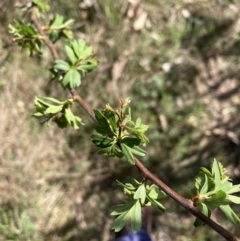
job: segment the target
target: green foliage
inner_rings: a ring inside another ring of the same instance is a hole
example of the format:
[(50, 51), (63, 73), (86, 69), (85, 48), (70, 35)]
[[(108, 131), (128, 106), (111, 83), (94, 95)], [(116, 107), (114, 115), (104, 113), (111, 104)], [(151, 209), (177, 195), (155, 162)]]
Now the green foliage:
[(51, 73), (54, 73), (54, 78), (58, 78), (61, 82), (64, 87), (68, 86), (73, 89), (73, 88), (78, 87), (81, 85), (81, 78), (91, 71), (95, 68), (96, 68), (98, 64), (98, 60), (96, 58), (92, 57), (93, 53), (92, 51), (92, 47), (88, 47), (82, 39), (72, 41), (70, 46), (65, 46), (66, 53), (69, 59), (69, 61), (68, 62), (61, 60), (56, 60), (55, 63), (54, 68)]
[(115, 210), (110, 214), (114, 216), (119, 216), (112, 222), (112, 227), (116, 232), (120, 231), (129, 220), (131, 220), (131, 225), (133, 232), (139, 231), (141, 227), (141, 207), (153, 205), (157, 207), (162, 211), (166, 211), (166, 209), (161, 202), (166, 198), (166, 194), (158, 188), (155, 184), (147, 185), (145, 182), (141, 183), (134, 179), (133, 178), (133, 182), (124, 184), (118, 181), (118, 185), (122, 186), (124, 188), (124, 192), (129, 198), (128, 202), (117, 207), (116, 206)]
[(35, 29), (31, 24), (26, 24), (21, 21), (14, 20), (13, 24), (9, 24), (9, 32), (14, 36), (13, 41), (17, 43), (23, 50), (27, 50), (29, 52), (30, 56), (32, 56), (34, 52), (41, 54), (41, 47), (42, 43), (41, 41), (41, 37)]
[(71, 39), (73, 38), (73, 34), (71, 30), (70, 29), (72, 26), (75, 20), (71, 19), (64, 21), (64, 17), (62, 15), (56, 14), (52, 20), (50, 22), (48, 27), (47, 28), (47, 32), (52, 42), (56, 42), (58, 40), (62, 37), (67, 39)]
[[(116, 156), (120, 158), (125, 157), (129, 163), (135, 165), (134, 157), (133, 155), (143, 156), (147, 155), (145, 151), (138, 146), (144, 145), (148, 142), (148, 138), (144, 134), (148, 127), (148, 126), (141, 123), (141, 119), (139, 117), (136, 121), (136, 123), (133, 122), (131, 116), (131, 110), (128, 106), (130, 99), (120, 100), (121, 106), (119, 110), (115, 111), (113, 109), (108, 103), (103, 111), (98, 110), (94, 110), (95, 116), (98, 123), (95, 130), (100, 134), (95, 134), (91, 136), (92, 140), (95, 145), (102, 149), (97, 153), (107, 156)], [(126, 108), (128, 110), (128, 114), (125, 115)]]
[[(209, 217), (211, 216), (211, 211), (217, 208), (219, 208), (232, 223), (236, 225), (240, 223), (240, 220), (234, 212), (229, 205), (231, 203), (240, 204), (240, 197), (231, 194), (235, 193), (240, 192), (240, 185), (233, 185), (230, 179), (226, 173), (226, 169), (222, 166), (223, 165), (215, 160), (214, 159), (211, 172), (207, 168), (202, 167), (198, 177), (196, 178), (195, 185), (195, 192), (198, 194), (193, 199), (195, 207), (196, 205), (200, 209), (202, 213)], [(194, 224), (196, 227), (205, 224), (197, 219)]]
[(120, 231), (125, 225), (130, 218), (131, 222), (132, 231), (135, 232), (139, 231), (141, 227), (141, 206), (139, 200), (132, 200), (127, 203), (122, 205), (120, 205), (110, 214), (114, 216), (117, 215), (119, 216), (113, 221), (112, 226), (112, 227), (115, 231), (116, 232)]
[(48, 123), (51, 121), (55, 122), (60, 128), (64, 128), (70, 125), (75, 129), (79, 129), (79, 124), (83, 124), (80, 118), (72, 113), (71, 109), (70, 109), (73, 103), (73, 100), (71, 99), (60, 101), (56, 99), (48, 97), (35, 97), (35, 107), (37, 112), (32, 115), (35, 117), (41, 119), (43, 119), (43, 123)]
[(50, 5), (44, 0), (33, 0), (32, 2), (37, 6), (38, 10), (44, 13), (48, 12), (50, 9)]

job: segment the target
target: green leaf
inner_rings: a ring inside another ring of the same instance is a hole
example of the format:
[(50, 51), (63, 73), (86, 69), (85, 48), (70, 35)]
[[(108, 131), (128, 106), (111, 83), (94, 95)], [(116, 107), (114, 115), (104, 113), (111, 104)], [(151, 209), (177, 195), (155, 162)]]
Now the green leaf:
[(121, 143), (123, 143), (128, 146), (132, 148), (135, 146), (136, 146), (140, 145), (141, 141), (141, 140), (137, 138), (127, 137), (125, 139), (124, 137), (121, 141)]
[(79, 87), (81, 84), (81, 77), (78, 71), (74, 69), (73, 71), (72, 69), (72, 76), (73, 76), (71, 81), (70, 82), (70, 86), (73, 90), (75, 87)]
[(226, 199), (227, 195), (226, 193), (220, 190), (218, 191), (217, 192), (217, 193), (206, 200), (205, 203), (208, 207), (208, 208), (212, 210), (220, 206), (220, 205), (224, 205), (229, 203), (230, 202)]
[(45, 114), (55, 114), (61, 111), (63, 106), (55, 106), (51, 105), (53, 106), (48, 107), (44, 113)]
[(124, 227), (128, 220), (132, 218), (132, 214), (131, 211), (133, 207), (134, 206), (136, 201), (135, 200), (131, 200), (131, 201), (125, 204), (119, 206), (110, 214), (113, 215), (120, 215), (113, 221), (112, 226), (116, 233), (117, 232), (119, 231)]
[(149, 197), (153, 198), (151, 199), (156, 199), (161, 200), (166, 198), (166, 194), (161, 190), (159, 190), (159, 188), (154, 184), (153, 184), (147, 189), (149, 189), (148, 193)]
[(109, 126), (108, 122), (106, 118), (102, 113), (102, 112), (96, 109), (94, 109), (94, 113), (97, 121), (100, 125), (105, 126)]
[(226, 193), (227, 193), (231, 190), (232, 186), (232, 183), (228, 181), (223, 181), (225, 182), (222, 181), (220, 186), (219, 186), (217, 190), (221, 190)]
[(50, 29), (53, 30), (63, 30), (63, 29), (68, 27), (73, 24), (74, 20), (72, 19), (70, 19), (64, 22), (64, 17), (62, 15), (56, 14), (56, 15), (50, 22)]
[(240, 183), (239, 185), (235, 185), (231, 187), (229, 191), (227, 191), (227, 194), (232, 194), (233, 193), (240, 192)]
[(199, 227), (205, 224), (201, 221), (201, 220), (197, 218), (194, 223), (195, 224), (193, 224), (195, 228)]
[(60, 26), (63, 22), (64, 18), (62, 15), (56, 14), (56, 16), (54, 16), (54, 17), (50, 22), (50, 27), (56, 27)]
[(206, 204), (202, 203), (201, 206), (202, 206), (202, 210), (201, 211), (205, 216), (210, 217), (211, 216), (211, 212), (207, 206)]
[(113, 134), (112, 133), (111, 129), (110, 131), (109, 128), (107, 126), (96, 126), (95, 128), (97, 132), (102, 134), (103, 135)]
[(77, 70), (73, 69), (70, 69), (66, 74), (63, 79), (62, 82), (62, 83), (65, 88), (68, 84), (73, 90), (76, 87), (80, 86), (81, 82), (81, 77)]
[(128, 183), (124, 184), (117, 180), (116, 179), (117, 184), (125, 189), (130, 190), (128, 191), (132, 191), (131, 192), (136, 190), (136, 188), (132, 183)]
[(98, 147), (102, 148), (106, 148), (112, 146), (114, 144), (114, 140), (108, 137), (100, 135), (101, 134), (92, 134), (91, 137), (92, 141), (94, 144), (95, 145)]
[(129, 163), (135, 165), (135, 162), (133, 156), (131, 152), (131, 148), (124, 144), (125, 143), (120, 143), (122, 150), (123, 153)]
[(145, 136), (147, 135), (143, 134), (143, 132), (138, 129), (134, 128), (131, 130), (134, 135), (140, 139), (141, 139), (141, 142), (144, 143), (148, 143), (149, 141), (149, 139)]
[(66, 62), (62, 60), (56, 60), (55, 63), (54, 68), (65, 71), (68, 71), (70, 69), (70, 65)]
[(135, 146), (131, 149), (131, 151), (132, 153), (139, 156), (144, 156), (148, 153), (147, 152), (140, 148), (141, 147)]
[(131, 210), (131, 227), (133, 232), (135, 233), (141, 229), (142, 222), (141, 215), (141, 205), (139, 201), (137, 200)]
[(74, 19), (70, 19), (68, 20), (61, 25), (61, 28), (65, 28), (68, 27), (73, 24), (75, 20)]
[(158, 199), (155, 199), (151, 198), (147, 193), (147, 198), (151, 203), (152, 204), (159, 208), (160, 210), (164, 212), (165, 210), (166, 212), (166, 209), (163, 205)]
[(201, 193), (199, 194), (203, 194), (207, 193), (208, 189), (208, 177), (205, 173), (204, 178), (205, 182), (204, 183), (199, 192)]
[(135, 200), (132, 200), (124, 204), (118, 205), (110, 215), (115, 216), (125, 212), (128, 212), (130, 209), (131, 211), (131, 209), (135, 203)]
[(137, 200), (132, 200), (127, 203), (119, 206), (110, 214), (114, 216), (116, 215), (120, 215), (113, 221), (112, 226), (116, 233), (122, 229), (129, 219), (131, 220), (132, 231), (135, 232), (139, 231), (141, 227), (141, 205), (139, 201)]
[(110, 115), (109, 113), (107, 117), (110, 125), (114, 133), (115, 132), (119, 129), (118, 128), (117, 123), (119, 118), (118, 117), (115, 113), (113, 113)]
[(133, 198), (135, 199), (139, 199), (141, 200), (141, 204), (144, 204), (146, 199), (146, 189), (144, 184), (141, 184), (136, 191)]
[(212, 165), (212, 174), (214, 175), (214, 179), (216, 187), (218, 187), (221, 183), (221, 175), (218, 163), (215, 158)]
[(207, 175), (209, 177), (213, 176), (212, 175), (210, 171), (206, 168), (205, 167), (201, 167), (201, 171)]
[(102, 113), (102, 112), (98, 110), (94, 110), (94, 112), (96, 119), (99, 124), (99, 126), (96, 126), (96, 131), (104, 135), (112, 135), (114, 134), (111, 129), (110, 125), (106, 118)]
[(27, 50), (29, 52), (30, 56), (32, 56), (34, 52), (41, 54), (41, 50), (42, 40), (41, 36), (39, 34), (31, 24), (26, 24), (20, 21), (16, 21), (16, 19), (13, 24), (10, 24), (8, 25), (9, 31), (13, 36), (13, 41), (17, 43), (23, 50)]
[[(52, 102), (59, 105), (63, 105), (66, 101), (70, 101), (68, 100), (64, 101), (60, 101), (57, 99), (50, 97), (42, 97), (42, 99)], [(72, 103), (72, 98), (70, 102)]]
[(232, 202), (236, 204), (240, 204), (240, 197), (239, 197), (232, 195), (227, 195), (227, 199)]
[(72, 31), (70, 29), (74, 21), (73, 19), (70, 19), (64, 22), (64, 18), (62, 15), (56, 14), (56, 16), (50, 21), (48, 30), (48, 34), (52, 42), (54, 43), (62, 37), (64, 37), (68, 39), (72, 39), (73, 35)]
[(141, 123), (141, 118), (137, 118), (135, 127), (140, 127)]
[(74, 41), (72, 42), (72, 46), (76, 55), (77, 56), (79, 60), (84, 59), (91, 55), (92, 53), (92, 47), (87, 47), (84, 40), (82, 39), (77, 40), (79, 41)]
[[(198, 206), (198, 207), (204, 215), (210, 218), (211, 214), (211, 212), (208, 208), (207, 205), (203, 204), (205, 203), (200, 203)], [(194, 227), (197, 227), (205, 225), (205, 223), (201, 221), (201, 220), (197, 218), (194, 223)]]
[(85, 41), (83, 39), (79, 39), (78, 41), (76, 40), (71, 43), (73, 49), (75, 53), (79, 60), (80, 59), (81, 59), (82, 52), (84, 51), (85, 45)]
[(37, 112), (35, 113), (31, 116), (38, 118), (42, 117), (43, 115), (44, 117), (44, 114), (40, 112)]
[(81, 118), (80, 120), (78, 119), (76, 119), (76, 118), (72, 112), (69, 108), (65, 108), (65, 116), (69, 124), (75, 129), (79, 129), (78, 121), (79, 122), (81, 122)]
[(162, 211), (166, 211), (166, 209), (161, 202), (163, 200), (166, 198), (166, 194), (161, 190), (159, 190), (159, 188), (154, 184), (153, 184), (149, 187), (148, 185), (147, 188), (147, 198), (151, 203), (152, 204), (156, 206)]
[(129, 212), (124, 212), (115, 219), (112, 224), (112, 229), (116, 230), (115, 231), (115, 232), (119, 232), (125, 225), (130, 218), (131, 216), (130, 217), (131, 213)]
[(75, 64), (78, 60), (78, 58), (76, 57), (74, 52), (71, 47), (67, 46), (65, 46), (65, 50), (72, 64)]
[(122, 158), (124, 156), (122, 152), (113, 144), (114, 145), (112, 145), (109, 147), (99, 150), (98, 153), (100, 155), (104, 155), (110, 157), (115, 157), (115, 156), (119, 158)]
[(79, 62), (79, 65), (77, 67), (78, 70), (81, 70), (84, 75), (89, 72), (90, 72), (95, 68), (96, 68), (99, 62), (96, 58), (91, 58), (87, 59), (87, 60), (83, 62)]
[(229, 221), (230, 221), (235, 225), (240, 224), (240, 220), (239, 218), (229, 205), (222, 205), (220, 206), (219, 207), (221, 211), (222, 211)]

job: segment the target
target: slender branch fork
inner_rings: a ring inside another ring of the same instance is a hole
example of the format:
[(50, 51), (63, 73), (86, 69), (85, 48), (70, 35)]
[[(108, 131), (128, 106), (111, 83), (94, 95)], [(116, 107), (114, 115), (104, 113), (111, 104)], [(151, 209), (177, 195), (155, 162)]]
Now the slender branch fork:
[[(134, 157), (136, 167), (141, 171), (143, 175), (154, 183), (169, 196), (188, 211), (196, 217), (202, 221), (210, 227), (217, 232), (228, 241), (238, 241), (240, 240), (230, 232), (206, 216), (201, 213), (193, 204), (192, 200), (186, 199), (177, 193), (168, 186), (150, 171), (144, 166), (140, 160)], [(31, 19), (38, 31), (41, 36), (43, 41), (49, 49), (51, 53), (53, 59), (56, 60), (60, 58), (53, 44), (44, 31), (37, 17), (35, 8), (33, 6), (31, 14)], [(92, 109), (77, 93), (74, 89), (68, 89), (74, 101), (78, 103), (87, 113), (96, 124), (97, 122), (94, 113)]]

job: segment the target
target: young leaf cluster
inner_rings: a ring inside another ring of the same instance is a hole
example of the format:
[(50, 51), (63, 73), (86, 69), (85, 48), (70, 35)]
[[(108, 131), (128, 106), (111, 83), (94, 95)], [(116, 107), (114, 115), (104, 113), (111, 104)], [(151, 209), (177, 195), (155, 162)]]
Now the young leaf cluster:
[(65, 50), (69, 60), (68, 61), (60, 60), (60, 59), (55, 61), (54, 70), (53, 69), (54, 77), (55, 77), (59, 79), (64, 87), (68, 86), (73, 89), (81, 85), (81, 78), (98, 66), (98, 61), (93, 55), (92, 47), (88, 47), (83, 39), (78, 39), (80, 40), (75, 40), (71, 42), (70, 47), (69, 45), (65, 46)]
[(97, 134), (93, 134), (91, 137), (93, 142), (95, 146), (96, 146), (102, 149), (98, 151), (98, 154), (109, 156), (115, 156), (120, 158), (125, 157), (130, 164), (135, 164), (134, 155), (143, 156), (147, 155), (145, 151), (138, 146), (144, 145), (148, 142), (148, 138), (146, 137), (144, 133), (148, 128), (148, 126), (141, 123), (141, 119), (139, 117), (136, 122), (136, 123), (132, 120), (131, 115), (131, 111), (130, 107), (127, 107), (128, 111), (127, 115), (124, 114), (126, 107), (119, 109), (121, 110), (114, 111), (112, 107), (108, 104), (104, 110), (94, 110), (95, 116), (98, 123), (96, 127)]
[(141, 206), (148, 206), (152, 205), (157, 206), (160, 210), (165, 211), (166, 209), (161, 202), (166, 198), (166, 194), (162, 191), (158, 189), (158, 188), (155, 184), (149, 185), (145, 183), (141, 183), (134, 179), (133, 178), (133, 182), (124, 184), (118, 181), (118, 184), (124, 188), (124, 192), (130, 197), (129, 201), (117, 207), (111, 214), (111, 215), (115, 216), (119, 216), (112, 222), (112, 227), (116, 232), (120, 231), (129, 220), (131, 220), (131, 226), (134, 233), (140, 230), (142, 221), (141, 216)]
[(63, 37), (64, 38), (69, 39), (69, 40), (73, 38), (73, 34), (70, 28), (71, 28), (74, 22), (73, 18), (66, 21), (64, 21), (64, 17), (62, 15), (56, 14), (52, 20), (50, 21), (49, 26), (46, 27), (47, 33), (52, 42), (54, 43)]
[(37, 112), (32, 115), (35, 117), (41, 119), (43, 119), (43, 123), (48, 123), (51, 121), (55, 122), (60, 128), (64, 128), (70, 125), (75, 129), (79, 129), (79, 124), (83, 124), (81, 120), (82, 119), (77, 116), (75, 116), (72, 112), (70, 108), (73, 104), (73, 100), (69, 99), (64, 101), (60, 101), (56, 99), (48, 97), (35, 97), (35, 107)]
[(41, 47), (42, 43), (41, 41), (41, 37), (35, 29), (31, 24), (26, 24), (21, 21), (14, 20), (13, 24), (8, 24), (9, 32), (14, 36), (13, 41), (16, 42), (23, 50), (27, 50), (31, 56), (35, 53), (41, 54)]
[[(239, 224), (240, 220), (239, 218), (232, 209), (229, 204), (231, 203), (240, 204), (240, 196), (232, 195), (240, 191), (240, 185), (233, 185), (226, 173), (226, 169), (222, 165), (222, 164), (214, 160), (212, 165), (212, 169), (210, 172), (207, 168), (202, 167), (198, 177), (196, 178), (195, 185), (195, 191), (197, 194), (193, 199), (194, 205), (200, 209), (202, 213), (209, 217), (211, 216), (211, 211), (217, 208), (219, 208), (225, 215), (233, 224)], [(199, 226), (204, 224), (198, 219), (194, 223), (195, 226)]]

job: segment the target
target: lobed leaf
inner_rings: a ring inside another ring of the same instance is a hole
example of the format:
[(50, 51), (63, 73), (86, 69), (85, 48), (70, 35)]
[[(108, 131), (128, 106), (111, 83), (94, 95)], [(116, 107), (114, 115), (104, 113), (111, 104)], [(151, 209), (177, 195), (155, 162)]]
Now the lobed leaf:
[(70, 65), (66, 62), (62, 60), (56, 60), (55, 63), (54, 68), (65, 71), (68, 71), (70, 69)]
[(136, 191), (133, 197), (135, 199), (139, 199), (141, 200), (141, 204), (144, 204), (146, 199), (146, 189), (144, 184), (141, 184)]
[(75, 69), (70, 69), (65, 75), (62, 81), (63, 86), (66, 87), (68, 84), (73, 90), (76, 87), (80, 86), (81, 82), (81, 77), (77, 70)]
[(67, 54), (67, 56), (68, 56), (70, 60), (73, 65), (78, 61), (78, 59), (75, 54), (71, 47), (67, 46), (65, 46), (65, 50)]
[(115, 231), (116, 232), (120, 231), (125, 225), (130, 218), (131, 222), (132, 231), (135, 232), (139, 231), (141, 227), (141, 205), (139, 201), (137, 200), (132, 200), (127, 203), (119, 206), (110, 214), (114, 216), (116, 215), (120, 215), (113, 221), (112, 226), (112, 227)]
[(74, 115), (70, 109), (69, 108), (65, 108), (65, 116), (68, 123), (75, 129), (79, 129), (79, 127), (78, 123), (81, 123), (81, 119), (78, 117), (74, 116)]

